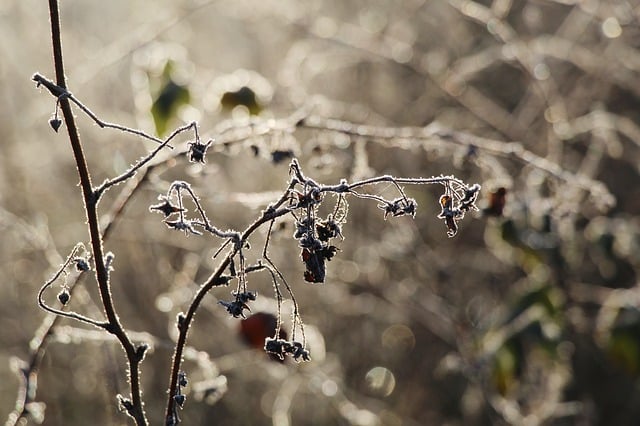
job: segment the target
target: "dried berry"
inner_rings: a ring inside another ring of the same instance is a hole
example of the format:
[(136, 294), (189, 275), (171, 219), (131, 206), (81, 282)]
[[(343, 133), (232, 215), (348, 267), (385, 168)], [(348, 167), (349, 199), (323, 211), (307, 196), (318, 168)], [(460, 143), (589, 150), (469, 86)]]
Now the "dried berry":
[(57, 297), (59, 301), (62, 305), (66, 305), (69, 301), (70, 299), (70, 294), (66, 288), (65, 287), (57, 296)]
[(386, 220), (389, 215), (396, 217), (406, 215), (410, 215), (414, 218), (416, 213), (417, 207), (417, 203), (414, 199), (410, 198), (403, 197), (394, 200), (385, 204), (379, 205), (378, 208), (384, 210), (384, 219)]
[(180, 408), (183, 408), (184, 404), (186, 400), (186, 396), (182, 394), (177, 394), (179, 395), (175, 395), (174, 398), (175, 402), (177, 403)]
[(178, 377), (179, 380), (178, 381), (179, 386), (183, 387), (187, 386), (188, 382), (187, 380), (186, 373), (182, 371), (180, 371)]
[(162, 213), (166, 217), (167, 217), (174, 213), (178, 212), (182, 212), (186, 211), (185, 209), (175, 205), (170, 202), (166, 197), (161, 195), (158, 199), (162, 201), (149, 207), (149, 211), (157, 211)]
[(218, 303), (226, 308), (227, 312), (235, 318), (241, 317), (246, 318), (244, 314), (244, 310), (251, 311), (250, 307), (246, 304), (250, 301), (256, 301), (257, 295), (255, 292), (247, 291), (245, 292), (237, 293), (235, 292), (231, 293), (235, 296), (235, 300), (230, 302), (224, 301), (219, 301)]
[(284, 339), (279, 339), (269, 338), (266, 339), (264, 348), (266, 352), (277, 356), (280, 360), (284, 360), (284, 355), (289, 355), (293, 357), (295, 361), (310, 361), (310, 355), (308, 350), (306, 350), (300, 342), (292, 341), (291, 342)]
[(268, 353), (272, 354), (276, 356), (281, 360), (284, 360), (285, 350), (284, 346), (286, 343), (286, 339), (281, 339), (267, 338), (265, 341), (264, 350)]
[(75, 266), (77, 271), (81, 272), (85, 272), (90, 270), (91, 269), (89, 264), (86, 259), (85, 259), (81, 257), (75, 257), (74, 260)]
[(316, 283), (320, 283), (324, 282), (325, 274), (326, 274), (324, 262), (324, 258), (321, 251), (316, 251), (303, 248), (301, 255), (302, 259), (306, 266), (306, 270), (304, 274), (304, 278), (307, 282)]
[(453, 200), (451, 196), (445, 194), (440, 197), (441, 213), (436, 217), (443, 219), (445, 219), (445, 223), (448, 229), (447, 234), (450, 238), (456, 235), (458, 230), (457, 220), (463, 217), (464, 213), (459, 209), (453, 207)]
[(213, 140), (209, 140), (206, 144), (201, 143), (198, 139), (194, 142), (189, 142), (189, 152), (188, 150), (189, 161), (195, 163), (206, 163), (205, 158), (207, 149), (213, 144)]
[(49, 124), (53, 130), (57, 133), (62, 124), (62, 122), (60, 119), (56, 118), (53, 118), (49, 120)]
[(321, 222), (316, 225), (316, 229), (318, 236), (320, 240), (325, 242), (329, 241), (329, 239), (338, 237), (338, 236), (342, 237), (341, 229), (339, 224), (333, 220), (326, 220)]
[(246, 318), (244, 314), (244, 309), (251, 311), (248, 305), (237, 300), (231, 302), (221, 301), (217, 302), (226, 308), (227, 312), (235, 318), (241, 317)]

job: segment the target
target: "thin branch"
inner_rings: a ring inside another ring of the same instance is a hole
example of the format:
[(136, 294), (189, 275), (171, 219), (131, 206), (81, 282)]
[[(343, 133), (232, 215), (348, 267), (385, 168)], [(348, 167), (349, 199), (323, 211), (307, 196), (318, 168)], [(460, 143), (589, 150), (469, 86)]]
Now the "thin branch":
[(538, 169), (552, 176), (589, 192), (595, 203), (601, 208), (606, 209), (615, 205), (615, 198), (605, 185), (598, 181), (583, 175), (570, 172), (558, 164), (545, 158), (541, 157), (526, 149), (521, 142), (506, 142), (482, 137), (445, 127), (437, 122), (433, 122), (424, 127), (401, 127), (397, 128), (360, 125), (346, 121), (310, 116), (299, 122), (298, 127), (320, 130), (328, 130), (354, 137), (365, 137), (371, 140), (394, 142), (411, 141), (424, 143), (435, 140), (450, 142), (462, 146), (471, 147), (491, 155), (515, 160), (527, 166)]
[[(107, 122), (102, 120), (76, 97), (64, 87), (57, 85), (37, 72), (31, 77), (37, 84), (45, 86), (54, 97), (58, 98), (65, 97), (72, 101), (75, 104), (101, 128), (109, 128), (121, 131), (126, 133), (130, 133), (160, 144), (166, 144), (163, 140), (138, 129), (131, 128), (118, 124)], [(174, 147), (170, 145), (164, 145), (172, 150)]]
[(45, 291), (59, 276), (66, 266), (65, 264), (53, 278), (44, 285), (40, 290), (37, 297), (38, 299), (38, 304), (41, 308), (49, 313), (72, 319), (89, 324), (102, 329), (108, 329), (109, 323), (102, 321), (98, 321), (75, 312), (71, 311), (64, 311), (47, 305), (43, 298), (43, 295)]
[[(21, 378), (22, 382), (19, 389), (14, 410), (9, 415), (5, 426), (16, 426), (20, 420), (29, 414), (28, 404), (35, 399), (37, 388), (37, 373), (48, 346), (53, 329), (66, 314), (61, 316), (57, 311), (45, 317), (31, 341), (30, 348), (30, 354)], [(102, 234), (103, 242), (107, 239), (114, 228), (115, 223), (135, 194), (147, 180), (150, 173), (158, 167), (164, 165), (165, 161), (146, 167), (137, 180), (131, 180), (128, 188), (122, 192), (112, 207), (103, 226)], [(71, 282), (67, 282), (68, 292), (72, 298), (77, 281), (84, 274), (74, 275)], [(101, 323), (99, 327), (104, 328)]]
[(95, 190), (96, 198), (99, 199), (104, 192), (111, 187), (127, 180), (134, 176), (143, 166), (156, 157), (159, 152), (175, 137), (181, 133), (190, 129), (195, 128), (196, 139), (197, 137), (197, 122), (192, 122), (176, 129), (157, 147), (147, 155), (140, 159), (126, 171), (119, 176), (105, 181)]
[(167, 198), (169, 198), (172, 192), (176, 191), (180, 209), (180, 220), (184, 222), (185, 221), (183, 204), (181, 193), (182, 190), (186, 191), (189, 195), (195, 206), (203, 222), (191, 222), (194, 224), (203, 226), (208, 232), (221, 238), (228, 239), (237, 242), (240, 240), (240, 234), (235, 231), (223, 231), (212, 225), (200, 203), (199, 198), (192, 189), (189, 183), (182, 181), (174, 181), (170, 187), (167, 194)]
[(292, 340), (295, 340), (296, 325), (300, 326), (301, 332), (303, 339), (302, 343), (303, 347), (306, 345), (306, 337), (304, 332), (304, 328), (297, 301), (293, 292), (285, 277), (269, 257), (268, 254), (268, 245), (269, 243), (273, 225), (276, 220), (272, 220), (269, 226), (262, 255), (264, 260), (268, 263), (269, 267), (268, 269), (271, 275), (274, 288), (276, 294), (277, 306), (277, 323), (276, 330), (274, 334), (274, 339), (278, 339), (282, 323), (281, 314), (281, 306), (283, 301), (283, 297), (279, 287), (276, 275), (280, 278), (291, 298), (294, 307), (292, 333)]
[[(105, 314), (108, 320), (107, 330), (117, 337), (126, 353), (129, 366), (129, 380), (132, 400), (128, 414), (132, 416), (138, 425), (146, 425), (147, 421), (144, 412), (141, 396), (138, 365), (140, 361), (136, 353), (136, 349), (121, 324), (113, 303), (108, 272), (104, 259), (102, 241), (97, 214), (97, 203), (98, 199), (92, 188), (91, 177), (87, 165), (75, 119), (68, 96), (58, 96), (65, 121), (79, 176), (89, 231), (93, 256), (96, 272), (96, 277)], [(66, 91), (66, 79), (63, 60), (59, 8), (57, 0), (49, 0), (49, 6), (53, 52), (53, 56), (57, 85)]]
[[(366, 125), (343, 120), (322, 117), (315, 115), (303, 115), (298, 110), (295, 114), (272, 123), (264, 123), (238, 127), (229, 126), (221, 131), (220, 143), (225, 144), (243, 141), (254, 135), (253, 128), (261, 128), (258, 134), (262, 136), (285, 129), (291, 131), (296, 128), (340, 133), (353, 138), (362, 138), (376, 143), (405, 144), (410, 143), (427, 149), (426, 142), (447, 142), (454, 145), (476, 149), (492, 156), (514, 160), (524, 165), (538, 169), (562, 181), (588, 191), (596, 204), (604, 210), (615, 205), (615, 197), (603, 183), (589, 177), (566, 170), (561, 165), (528, 151), (520, 141), (504, 141), (477, 136), (471, 133), (452, 129), (435, 121), (423, 127), (395, 127)], [(237, 132), (244, 129), (243, 137), (225, 139), (224, 134)], [(625, 125), (625, 134), (631, 132), (627, 122), (620, 122)], [(298, 120), (291, 120), (294, 116)]]
[(108, 122), (102, 120), (92, 111), (72, 94), (69, 93), (69, 99), (73, 102), (95, 122), (99, 126), (102, 128), (109, 128), (136, 135), (165, 146), (173, 150), (173, 146), (167, 144), (168, 141), (160, 139), (141, 130), (127, 127), (122, 125)]
[[(183, 352), (185, 348), (189, 329), (194, 316), (206, 294), (216, 285), (220, 277), (227, 268), (240, 249), (240, 244), (235, 244), (217, 268), (201, 286), (192, 300), (186, 313), (182, 316), (178, 325), (179, 333), (174, 352), (170, 377), (170, 383), (168, 391), (167, 405), (165, 413), (166, 425), (173, 424), (176, 420), (174, 416), (176, 403), (174, 398), (178, 387), (178, 381), (180, 369), (182, 362)], [(264, 224), (289, 213), (289, 209), (285, 208), (276, 209), (273, 205), (263, 211), (261, 217), (248, 226), (246, 230), (241, 234), (240, 241), (245, 241), (260, 227)], [(285, 193), (275, 205), (281, 205), (287, 197)]]

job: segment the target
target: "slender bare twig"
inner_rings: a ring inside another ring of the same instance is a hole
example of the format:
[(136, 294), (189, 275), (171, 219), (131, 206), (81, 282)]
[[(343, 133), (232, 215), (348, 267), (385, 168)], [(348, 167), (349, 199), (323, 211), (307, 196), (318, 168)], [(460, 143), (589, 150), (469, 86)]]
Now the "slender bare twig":
[[(102, 120), (84, 104), (77, 99), (73, 94), (69, 94), (69, 99), (73, 102), (95, 122), (99, 126), (102, 128), (109, 128), (136, 135), (167, 147), (173, 150), (173, 146), (168, 145), (168, 139), (163, 140), (138, 129), (132, 128), (118, 124), (105, 121)], [(171, 140), (171, 137), (167, 138)]]
[(132, 128), (118, 124), (108, 122), (101, 119), (89, 108), (70, 92), (65, 88), (58, 86), (47, 78), (36, 72), (32, 77), (32, 80), (46, 87), (56, 98), (64, 97), (72, 101), (77, 106), (99, 126), (102, 128), (109, 128), (136, 135), (148, 140), (161, 144), (168, 148), (173, 149), (173, 146), (169, 145), (161, 139), (147, 133), (141, 130)]
[[(168, 398), (167, 407), (165, 413), (167, 424), (174, 424), (176, 416), (176, 403), (175, 399), (182, 359), (183, 353), (185, 347), (189, 329), (194, 316), (206, 294), (216, 285), (220, 277), (238, 252), (240, 248), (239, 244), (235, 244), (217, 268), (200, 287), (189, 306), (187, 311), (179, 320), (178, 328), (179, 332), (173, 357), (168, 394)], [(260, 227), (264, 224), (277, 218), (287, 214), (289, 210), (285, 208), (274, 208), (275, 205), (282, 204), (284, 197), (278, 202), (263, 211), (260, 218), (255, 221), (241, 234), (240, 241), (245, 241)]]
[[(178, 401), (183, 401), (179, 384), (181, 373), (182, 356), (192, 321), (205, 295), (214, 287), (229, 281), (220, 279), (226, 269), (234, 264), (233, 258), (240, 256), (240, 267), (238, 287), (236, 294), (247, 292), (245, 276), (250, 270), (244, 264), (244, 258), (241, 252), (243, 246), (256, 230), (265, 224), (270, 223), (262, 255), (273, 278), (278, 306), (281, 306), (282, 296), (278, 288), (277, 275), (285, 286), (294, 303), (294, 322), (293, 333), (299, 326), (303, 339), (300, 350), (304, 350), (304, 329), (293, 292), (287, 281), (268, 256), (269, 237), (275, 220), (288, 214), (295, 215), (294, 210), (306, 211), (306, 221), (315, 220), (315, 203), (321, 203), (322, 193), (348, 194), (375, 199), (381, 203), (386, 215), (399, 216), (405, 214), (415, 215), (415, 200), (408, 199), (399, 184), (444, 184), (449, 197), (454, 197), (459, 204), (454, 206), (450, 202), (447, 207), (451, 213), (450, 220), (463, 217), (464, 211), (472, 207), (480, 189), (479, 185), (468, 186), (453, 176), (443, 176), (431, 178), (397, 178), (387, 175), (355, 182), (350, 184), (344, 178), (338, 185), (322, 185), (305, 175), (302, 170), (298, 161), (294, 158), (290, 165), (290, 178), (289, 183), (279, 200), (262, 211), (261, 215), (240, 234), (236, 233), (214, 234), (235, 242), (215, 271), (200, 287), (189, 305), (186, 313), (179, 315), (178, 322), (179, 333), (173, 358), (165, 417), (167, 425), (178, 424), (177, 407)], [(381, 197), (359, 194), (354, 189), (378, 184), (384, 182), (393, 183), (403, 197), (396, 200), (389, 201)], [(172, 190), (187, 190), (195, 202), (197, 197), (186, 182), (178, 181), (172, 184), (166, 199), (170, 197)], [(180, 221), (187, 221), (183, 216), (184, 209), (181, 204), (175, 209), (170, 209), (171, 213), (180, 212)], [(198, 209), (206, 226), (211, 226), (198, 202)], [(315, 227), (311, 226), (305, 233), (315, 233)], [(300, 184), (303, 188), (301, 193), (295, 189)], [(302, 239), (312, 239), (313, 235), (305, 235)], [(250, 271), (263, 269), (263, 265)], [(234, 312), (233, 316), (241, 316), (239, 312)], [(440, 215), (445, 214), (445, 205)], [(276, 327), (280, 326), (280, 318)], [(452, 213), (456, 208), (458, 213)]]
[[(5, 426), (16, 426), (20, 420), (31, 414), (29, 408), (35, 400), (37, 389), (37, 376), (43, 359), (49, 344), (52, 331), (64, 317), (53, 313), (44, 318), (31, 341), (29, 357), (21, 371), (21, 381), (14, 409), (8, 416)], [(103, 225), (102, 235), (103, 241), (107, 240), (113, 229), (117, 219), (121, 217), (126, 206), (147, 179), (151, 172), (164, 163), (150, 165), (137, 175), (138, 179), (129, 181), (129, 187), (123, 191), (113, 205)], [(73, 276), (66, 284), (68, 289), (69, 297), (73, 297), (74, 290), (78, 281), (85, 274), (79, 274)]]
[(127, 411), (135, 420), (138, 425), (146, 425), (147, 423), (141, 398), (141, 392), (138, 366), (142, 358), (121, 324), (113, 303), (108, 271), (103, 254), (103, 242), (99, 227), (97, 212), (98, 199), (92, 185), (90, 172), (87, 165), (75, 119), (68, 96), (64, 96), (67, 90), (62, 48), (59, 8), (58, 0), (49, 0), (49, 6), (56, 84), (63, 92), (57, 95), (60, 106), (65, 120), (67, 131), (78, 171), (90, 236), (92, 256), (95, 264), (95, 272), (103, 307), (108, 323), (105, 329), (116, 336), (126, 353), (129, 366), (129, 379), (131, 398), (129, 404), (124, 404)]
[[(74, 248), (65, 261), (48, 281), (43, 285), (38, 293), (38, 303), (41, 308), (46, 311), (53, 314), (73, 319), (104, 329), (108, 326), (108, 322), (99, 321), (71, 311), (65, 311), (50, 306), (44, 301), (43, 297), (44, 293), (54, 282), (58, 280), (63, 273), (66, 274), (65, 270), (72, 261), (80, 249), (84, 250), (84, 244), (78, 243)], [(63, 304), (68, 303), (61, 298), (62, 292), (59, 298)], [(66, 298), (70, 297), (67, 292), (67, 296), (62, 296)]]
[(281, 309), (283, 298), (282, 294), (279, 288), (277, 277), (279, 278), (285, 287), (290, 297), (294, 307), (293, 317), (294, 321), (292, 333), (292, 339), (295, 341), (296, 325), (300, 326), (303, 336), (302, 343), (304, 348), (305, 342), (304, 330), (301, 317), (299, 311), (299, 307), (297, 301), (293, 292), (285, 277), (270, 258), (268, 255), (268, 247), (273, 225), (276, 220), (272, 220), (269, 226), (262, 255), (264, 260), (268, 263), (270, 272), (272, 277), (272, 281), (276, 295), (277, 307), (277, 320), (276, 329), (274, 334), (274, 338), (278, 338), (282, 324)]

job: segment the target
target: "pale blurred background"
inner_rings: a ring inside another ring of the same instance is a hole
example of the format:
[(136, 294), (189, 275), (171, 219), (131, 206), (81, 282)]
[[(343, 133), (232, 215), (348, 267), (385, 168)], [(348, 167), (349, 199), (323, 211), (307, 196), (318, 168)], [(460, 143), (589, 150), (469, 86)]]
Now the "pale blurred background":
[[(405, 217), (384, 220), (374, 201), (352, 199), (338, 254), (328, 265), (325, 285), (306, 284), (290, 219), (273, 234), (269, 253), (294, 289), (305, 322), (312, 358), (310, 364), (278, 363), (242, 342), (238, 321), (228, 317), (216, 300), (229, 298), (230, 287), (213, 290), (196, 318), (189, 340), (187, 402), (181, 415), (186, 425), (571, 425), (634, 425), (640, 413), (640, 312), (637, 273), (640, 259), (640, 7), (636, 1), (506, 0), (452, 1), (124, 1), (61, 1), (63, 42), (69, 90), (104, 120), (161, 134), (192, 120), (198, 120), (203, 137), (217, 139), (204, 168), (179, 159), (170, 170), (160, 170), (136, 193), (105, 244), (114, 254), (113, 292), (123, 324), (154, 347), (141, 366), (147, 414), (152, 424), (162, 424), (176, 314), (185, 309), (199, 283), (216, 267), (211, 257), (220, 241), (170, 232), (148, 208), (175, 178), (190, 181), (198, 192), (211, 220), (220, 228), (244, 229), (287, 185), (289, 153), (298, 156), (307, 175), (326, 184), (380, 174), (415, 177), (448, 174), (484, 186), (479, 203), (486, 211), (467, 215), (456, 238), (447, 238), (445, 225), (438, 219), (440, 187), (405, 187), (419, 205), (415, 220)], [(35, 71), (53, 79), (48, 11), (44, 1), (0, 1), (0, 231), (0, 422), (13, 410), (20, 382), (11, 367), (29, 358), (30, 341), (47, 315), (36, 306), (36, 293), (77, 242), (88, 240), (77, 177), (64, 125), (56, 135), (48, 125), (56, 102), (30, 80)], [(47, 425), (129, 424), (118, 410), (115, 395), (126, 392), (124, 355), (116, 344), (82, 325), (65, 320), (58, 324), (41, 364), (36, 398)], [(78, 111), (78, 121), (95, 183), (117, 174), (154, 146), (135, 137), (100, 128)], [(465, 133), (418, 139), (393, 130), (383, 137), (353, 137), (324, 129), (327, 118), (388, 128), (434, 126)], [(100, 311), (94, 279), (81, 280), (70, 307), (98, 317)], [(273, 312), (275, 304), (269, 276), (254, 275), (249, 283), (259, 294), (253, 312)], [(302, 110), (316, 118), (320, 128), (277, 129), (284, 119)], [(264, 233), (258, 233), (248, 254), (253, 262), (261, 255)], [(99, 204), (105, 215), (124, 186), (117, 187)], [(389, 199), (398, 196), (391, 185), (374, 188)], [(507, 191), (502, 211), (499, 187)], [(286, 320), (292, 304), (284, 304)]]

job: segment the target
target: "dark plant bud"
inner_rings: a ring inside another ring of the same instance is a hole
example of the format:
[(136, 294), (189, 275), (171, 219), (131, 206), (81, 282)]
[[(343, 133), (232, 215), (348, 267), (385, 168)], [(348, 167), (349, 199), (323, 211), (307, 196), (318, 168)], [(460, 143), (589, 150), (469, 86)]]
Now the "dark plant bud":
[(410, 198), (402, 197), (404, 198), (399, 198), (385, 204), (378, 205), (378, 208), (384, 210), (384, 219), (386, 220), (389, 215), (396, 217), (406, 215), (410, 215), (413, 217), (415, 217), (417, 207), (417, 203), (414, 199)]
[(300, 342), (295, 342), (295, 340), (288, 349), (288, 353), (290, 353), (293, 357), (296, 362), (304, 361), (306, 362), (310, 361), (310, 354), (308, 350), (304, 348)]
[(117, 397), (120, 407), (130, 413), (133, 409), (134, 408), (133, 404), (130, 399), (126, 398), (119, 394), (118, 393)]
[(235, 318), (241, 317), (246, 318), (244, 314), (244, 310), (252, 311), (251, 310), (248, 305), (240, 300), (238, 299), (232, 302), (220, 301), (217, 303), (224, 306), (227, 312)]
[(257, 293), (256, 292), (246, 291), (247, 292), (237, 293), (233, 292), (232, 294), (240, 301), (244, 303), (245, 303), (249, 301), (255, 301), (257, 297)]
[(187, 210), (178, 206), (173, 205), (165, 196), (160, 196), (159, 199), (161, 202), (153, 205), (149, 207), (149, 211), (155, 211), (160, 212), (164, 214), (165, 218), (176, 212), (183, 212)]
[(138, 361), (142, 361), (143, 360), (146, 353), (149, 348), (150, 347), (146, 344), (141, 344), (136, 347), (136, 357)]
[(115, 256), (113, 252), (110, 251), (106, 253), (104, 257), (105, 267), (108, 269), (106, 270), (112, 271), (113, 269), (113, 265), (112, 267), (115, 257)]
[(186, 396), (181, 394), (177, 394), (179, 395), (175, 395), (174, 398), (175, 402), (181, 407), (179, 408), (183, 408), (186, 398)]
[(66, 288), (65, 287), (57, 296), (57, 297), (59, 301), (62, 305), (66, 305), (69, 301), (70, 299), (70, 294)]
[(56, 118), (53, 118), (49, 120), (49, 124), (53, 130), (57, 133), (62, 124), (62, 122), (60, 119)]
[(342, 237), (341, 229), (339, 224), (333, 220), (328, 220), (320, 222), (316, 226), (316, 230), (318, 234), (318, 237), (321, 241), (328, 242), (330, 238)]
[(184, 324), (186, 318), (184, 314), (185, 313), (180, 312), (177, 316), (177, 325), (179, 330), (181, 330)]
[(187, 386), (188, 382), (186, 375), (187, 374), (181, 371), (178, 376), (178, 382), (179, 386), (183, 387)]
[(266, 338), (265, 341), (264, 350), (268, 353), (277, 356), (280, 360), (284, 360), (285, 346), (286, 341), (283, 339)]
[(197, 141), (189, 143), (189, 151), (188, 153), (189, 157), (189, 161), (195, 163), (205, 163), (206, 150), (210, 147), (214, 140), (209, 140), (205, 145), (198, 140)]
[(335, 246), (331, 245), (332, 246), (327, 246), (322, 248), (321, 252), (322, 256), (329, 261), (330, 261), (339, 249)]
[(86, 259), (80, 257), (76, 257), (74, 260), (76, 268), (77, 271), (81, 272), (85, 272), (90, 270), (91, 269), (89, 264)]
[(194, 222), (190, 220), (185, 220), (179, 219), (177, 220), (164, 220), (163, 222), (171, 229), (179, 230), (180, 231), (184, 231), (186, 235), (192, 234), (197, 235), (202, 235), (202, 232), (198, 231), (194, 226)]

